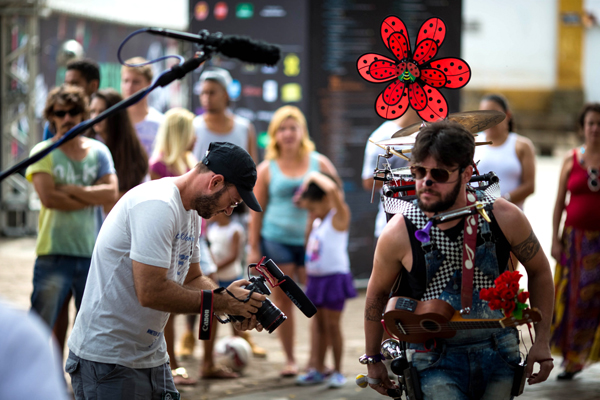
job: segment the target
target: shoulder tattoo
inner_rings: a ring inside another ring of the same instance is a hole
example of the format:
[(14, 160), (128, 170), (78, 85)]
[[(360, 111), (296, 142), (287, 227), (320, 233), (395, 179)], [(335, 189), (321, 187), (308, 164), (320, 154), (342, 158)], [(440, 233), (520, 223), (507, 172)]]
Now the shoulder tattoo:
[(370, 321), (374, 321), (378, 322), (382, 320), (382, 315), (387, 300), (387, 296), (381, 296), (379, 297), (367, 297), (365, 304), (365, 312), (364, 316), (365, 320)]
[(537, 238), (532, 230), (529, 236), (526, 240), (521, 243), (517, 245), (512, 247), (512, 250), (521, 263), (524, 263), (532, 259), (538, 252), (540, 248), (540, 244)]

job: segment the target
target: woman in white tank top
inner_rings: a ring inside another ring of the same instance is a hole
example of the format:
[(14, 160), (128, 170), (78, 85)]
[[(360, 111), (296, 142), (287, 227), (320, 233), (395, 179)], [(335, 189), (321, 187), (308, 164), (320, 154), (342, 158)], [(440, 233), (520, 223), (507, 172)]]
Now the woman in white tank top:
[(475, 162), (479, 161), (478, 169), (481, 174), (493, 171), (500, 179), (501, 196), (523, 209), (524, 200), (535, 191), (535, 161), (534, 146), (529, 139), (512, 132), (513, 126), (512, 114), (505, 98), (499, 95), (493, 94), (483, 98), (480, 104), (480, 110), (494, 110), (503, 112), (507, 115), (506, 119), (499, 124), (484, 131), (484, 141), (492, 141), (492, 145), (478, 146), (475, 153)]

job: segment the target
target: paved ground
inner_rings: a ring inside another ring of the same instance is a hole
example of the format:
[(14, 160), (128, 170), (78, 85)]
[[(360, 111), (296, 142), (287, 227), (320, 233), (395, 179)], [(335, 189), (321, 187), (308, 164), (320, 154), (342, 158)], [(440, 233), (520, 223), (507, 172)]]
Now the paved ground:
[[(280, 378), (278, 373), (283, 364), (284, 357), (276, 336), (265, 333), (253, 333), (254, 340), (269, 351), (267, 359), (253, 359), (241, 378), (233, 381), (201, 381), (196, 387), (180, 388), (184, 400), (206, 400), (219, 398), (284, 400), (293, 399), (325, 399), (332, 400), (355, 399), (378, 399), (383, 398), (370, 389), (359, 389), (352, 381), (357, 374), (366, 372), (366, 368), (357, 363), (357, 359), (364, 351), (362, 323), (362, 310), (364, 299), (364, 290), (358, 298), (349, 301), (343, 320), (345, 339), (344, 372), (350, 381), (344, 388), (332, 390), (319, 386), (304, 388), (295, 386), (294, 378)], [(31, 282), (35, 240), (31, 238), (0, 239), (0, 296), (7, 299), (18, 307), (25, 309), (29, 307), (29, 298), (32, 288)], [(537, 194), (526, 202), (525, 210), (545, 250), (548, 254), (551, 232), (551, 218), (559, 166), (559, 159), (538, 158)], [(600, 365), (595, 365), (584, 371), (571, 382), (557, 382), (555, 376), (560, 372), (559, 365), (560, 360), (555, 360), (556, 367), (548, 381), (538, 385), (527, 387), (521, 399), (556, 400), (561, 399), (600, 400)], [(308, 320), (300, 316), (297, 328), (296, 346), (298, 359), (301, 366), (306, 364), (308, 353)], [(192, 376), (197, 376), (202, 353), (198, 345), (193, 360), (181, 361), (182, 366), (186, 367)], [(184, 317), (178, 317), (176, 321), (177, 331), (183, 332)], [(229, 333), (229, 327), (221, 327), (219, 337)]]

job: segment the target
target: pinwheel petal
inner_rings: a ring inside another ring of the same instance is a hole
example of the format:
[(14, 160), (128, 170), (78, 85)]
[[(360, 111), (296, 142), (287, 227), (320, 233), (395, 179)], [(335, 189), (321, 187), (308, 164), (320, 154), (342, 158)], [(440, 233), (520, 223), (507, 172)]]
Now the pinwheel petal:
[(433, 87), (444, 87), (447, 79), (445, 74), (439, 70), (432, 68), (422, 69), (420, 78), (427, 84)]
[(375, 106), (377, 114), (383, 118), (389, 120), (396, 119), (403, 115), (407, 110), (409, 101), (408, 99), (407, 90), (404, 84), (400, 80), (389, 84), (385, 90), (381, 92), (376, 101)]
[(418, 82), (415, 82), (410, 84), (408, 89), (409, 99), (411, 107), (417, 111), (423, 110), (428, 104), (427, 99), (425, 92), (421, 86)]
[(398, 73), (395, 61), (390, 58), (374, 53), (367, 53), (360, 57), (357, 62), (357, 69), (362, 78), (370, 82), (379, 83), (388, 81), (398, 76)]
[(405, 36), (407, 45), (407, 50), (410, 50), (410, 45), (408, 32), (405, 25), (401, 19), (395, 16), (389, 16), (382, 22), (381, 27), (381, 36), (384, 43), (388, 49), (392, 50), (389, 46), (389, 37), (394, 33), (398, 33)]
[(469, 82), (471, 75), (471, 71), (469, 65), (464, 60), (457, 58), (443, 58), (429, 62), (431, 67), (439, 70), (445, 74), (447, 78), (447, 81), (445, 85), (446, 88), (456, 89), (464, 86)]
[(437, 44), (438, 48), (441, 46), (444, 41), (446, 32), (446, 27), (444, 23), (441, 19), (437, 18), (430, 18), (422, 24), (418, 34), (416, 43), (418, 47), (424, 40), (431, 39)]
[(402, 34), (396, 32), (390, 35), (389, 39), (388, 47), (398, 59), (398, 60), (402, 60), (408, 58), (409, 54), (410, 46), (406, 37)]
[(424, 85), (423, 88), (427, 96), (427, 105), (423, 110), (417, 111), (420, 117), (424, 120), (431, 122), (446, 118), (448, 114), (448, 108), (446, 99), (440, 91), (428, 85)]
[(436, 55), (438, 50), (438, 46), (433, 39), (426, 39), (418, 44), (413, 55), (413, 60), (420, 65), (432, 59)]

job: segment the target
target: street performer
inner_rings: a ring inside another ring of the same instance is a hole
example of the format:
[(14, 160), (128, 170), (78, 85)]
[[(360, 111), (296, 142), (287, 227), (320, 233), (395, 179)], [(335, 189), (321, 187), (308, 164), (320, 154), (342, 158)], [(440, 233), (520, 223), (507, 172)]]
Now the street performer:
[[(473, 174), (474, 138), (463, 126), (444, 121), (430, 124), (420, 130), (412, 151), (411, 172), (415, 181), (418, 199), (415, 206), (394, 216), (382, 232), (375, 251), (373, 269), (366, 294), (365, 317), (366, 355), (370, 386), (383, 395), (396, 386), (389, 378), (385, 365), (381, 361), (380, 348), (383, 331), (381, 320), (392, 287), (398, 276), (403, 275), (402, 296), (424, 301), (437, 298), (446, 301), (457, 311), (462, 309), (462, 270), (472, 269), (472, 291), (470, 313), (462, 318), (487, 319), (500, 319), (499, 310), (493, 311), (479, 297), (480, 290), (492, 286), (495, 279), (507, 269), (510, 251), (514, 253), (527, 271), (531, 305), (539, 309), (543, 319), (535, 326), (535, 342), (529, 352), (525, 374), (530, 385), (545, 381), (553, 367), (549, 344), (549, 334), (554, 296), (552, 277), (548, 261), (527, 219), (518, 207), (501, 198), (488, 198), (494, 209), (488, 213), (491, 223), (479, 218), (474, 231), (464, 218), (439, 223), (431, 228), (430, 238), (421, 243), (415, 236), (416, 230), (423, 229), (424, 221), (438, 213), (463, 208), (489, 195), (466, 186)], [(451, 339), (440, 339), (424, 344), (408, 344), (409, 348), (416, 350), (412, 357), (424, 399), (509, 399), (520, 359), (518, 335), (515, 328), (461, 330)], [(465, 236), (477, 244), (474, 267), (462, 258)], [(533, 373), (534, 363), (539, 363), (539, 373)], [(457, 258), (455, 248), (461, 249)]]

